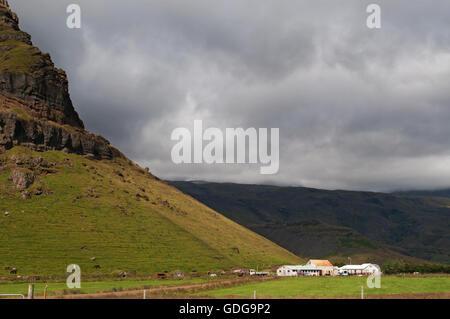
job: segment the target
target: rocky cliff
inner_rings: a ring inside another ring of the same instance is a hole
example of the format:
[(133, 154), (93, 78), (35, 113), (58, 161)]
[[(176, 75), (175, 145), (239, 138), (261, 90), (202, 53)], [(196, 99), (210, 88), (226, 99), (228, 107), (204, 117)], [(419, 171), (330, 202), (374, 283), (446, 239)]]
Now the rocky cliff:
[(25, 145), (39, 151), (52, 150), (62, 150), (79, 154), (88, 154), (100, 158), (111, 158), (120, 154), (117, 150), (110, 146), (109, 142), (84, 130), (84, 125), (74, 108), (70, 97), (66, 73), (62, 70), (55, 67), (49, 55), (42, 52), (32, 44), (31, 36), (20, 30), (18, 16), (7, 6), (0, 6), (0, 153), (17, 145)]

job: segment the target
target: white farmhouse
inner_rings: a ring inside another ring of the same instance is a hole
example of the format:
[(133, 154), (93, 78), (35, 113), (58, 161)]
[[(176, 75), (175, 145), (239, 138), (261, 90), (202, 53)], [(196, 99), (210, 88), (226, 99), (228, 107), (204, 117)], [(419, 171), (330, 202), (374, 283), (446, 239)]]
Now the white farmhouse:
[(337, 267), (335, 267), (327, 260), (309, 260), (306, 265), (287, 265), (280, 267), (277, 271), (278, 276), (288, 277), (305, 276), (333, 276), (337, 274)]
[(338, 269), (339, 275), (345, 275), (343, 276), (350, 275), (364, 275), (381, 274), (381, 270), (379, 266), (375, 264), (374, 264), (364, 263), (366, 264), (358, 265), (346, 265)]
[(280, 267), (277, 271), (277, 275), (283, 277), (288, 277), (307, 276), (320, 276), (321, 272), (318, 268), (313, 265), (314, 266), (294, 265), (287, 265)]

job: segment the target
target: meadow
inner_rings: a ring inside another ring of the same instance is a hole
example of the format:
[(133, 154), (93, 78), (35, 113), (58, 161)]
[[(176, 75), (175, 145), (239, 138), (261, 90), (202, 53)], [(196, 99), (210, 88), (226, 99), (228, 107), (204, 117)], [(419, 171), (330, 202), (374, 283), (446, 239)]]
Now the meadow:
[(433, 293), (450, 292), (450, 276), (441, 275), (443, 276), (423, 277), (382, 276), (381, 281), (381, 288), (368, 289), (366, 283), (367, 277), (315, 277), (285, 278), (277, 280), (264, 282), (252, 283), (245, 285), (194, 293), (194, 295), (217, 298), (238, 297), (250, 298), (256, 292), (259, 298), (265, 297), (272, 298), (305, 298), (309, 297), (316, 298), (356, 297), (361, 295), (361, 286), (364, 286), (364, 292), (365, 296), (376, 295), (407, 294), (416, 294)]
[[(212, 279), (195, 278), (190, 279), (178, 280), (116, 280), (102, 281), (82, 282), (81, 289), (68, 289), (65, 282), (34, 283), (35, 289), (35, 294), (38, 296), (43, 296), (45, 287), (47, 286), (47, 293), (50, 297), (51, 295), (74, 294), (85, 294), (101, 292), (113, 292), (136, 289), (149, 289), (153, 288), (191, 284), (200, 284)], [(26, 295), (29, 283), (2, 283), (0, 286), (0, 294), (22, 294)]]
[[(361, 294), (361, 286), (364, 286), (364, 297), (381, 297), (402, 295), (406, 297), (412, 295), (440, 294), (440, 297), (448, 298), (450, 291), (450, 276), (443, 275), (414, 277), (410, 276), (383, 276), (380, 289), (369, 289), (366, 284), (366, 277), (321, 277), (285, 278), (281, 279), (275, 278), (263, 281), (258, 278), (245, 278), (222, 282), (218, 279), (202, 278), (195, 278), (180, 280), (114, 280), (83, 282), (81, 289), (68, 290), (64, 282), (35, 283), (35, 294), (42, 297), (46, 285), (48, 296), (54, 296), (88, 294), (103, 292), (116, 292), (169, 287), (183, 287), (187, 289), (170, 292), (160, 292), (159, 296), (165, 298), (175, 297), (180, 298), (252, 298), (255, 290), (258, 298), (277, 298), (281, 299), (292, 298), (359, 298)], [(2, 283), (0, 287), (0, 294), (26, 294), (29, 283)], [(204, 288), (208, 282), (214, 284), (217, 288)]]

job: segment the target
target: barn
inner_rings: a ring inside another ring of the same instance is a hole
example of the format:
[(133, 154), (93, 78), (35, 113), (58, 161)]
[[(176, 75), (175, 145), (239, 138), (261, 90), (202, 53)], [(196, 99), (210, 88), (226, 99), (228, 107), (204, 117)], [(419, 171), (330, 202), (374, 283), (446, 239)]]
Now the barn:
[(314, 266), (321, 271), (321, 276), (334, 276), (336, 273), (337, 267), (333, 266), (333, 264), (328, 260), (321, 260), (311, 259), (313, 260), (309, 260), (306, 266)]
[(321, 270), (314, 266), (298, 265), (286, 265), (281, 267), (277, 269), (277, 275), (283, 277), (288, 277), (307, 276), (320, 276), (321, 274)]
[(375, 274), (381, 274), (381, 270), (379, 266), (375, 264), (365, 263), (366, 264), (358, 265), (346, 265), (338, 269), (339, 275), (349, 276), (360, 275), (365, 276)]
[(278, 276), (288, 277), (303, 276), (334, 276), (337, 272), (337, 267), (335, 267), (327, 260), (309, 260), (306, 265), (290, 265), (292, 266), (286, 265), (278, 268), (277, 273)]

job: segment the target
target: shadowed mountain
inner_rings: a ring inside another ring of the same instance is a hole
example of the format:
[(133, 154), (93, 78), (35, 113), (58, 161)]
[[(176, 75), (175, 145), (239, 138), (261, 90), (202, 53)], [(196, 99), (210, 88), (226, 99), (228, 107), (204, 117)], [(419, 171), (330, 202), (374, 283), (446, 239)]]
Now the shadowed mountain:
[(197, 182), (169, 182), (174, 186), (235, 221), (253, 230), (301, 256), (326, 257), (336, 256), (335, 260), (342, 260), (349, 256), (357, 256), (381, 262), (391, 259), (404, 259), (411, 262), (417, 259), (440, 262), (450, 262), (450, 237), (449, 231), (450, 199), (434, 198), (366, 192), (331, 191), (298, 187), (287, 187)]
[(445, 197), (450, 198), (450, 189), (442, 189), (438, 190), (431, 190), (429, 191), (425, 190), (407, 191), (401, 192), (397, 192), (397, 194), (404, 195), (418, 196), (437, 197)]

